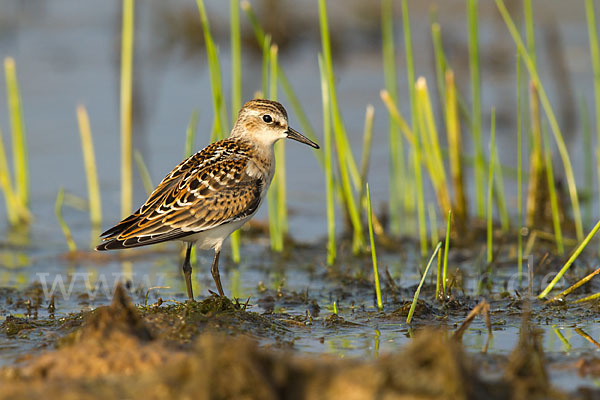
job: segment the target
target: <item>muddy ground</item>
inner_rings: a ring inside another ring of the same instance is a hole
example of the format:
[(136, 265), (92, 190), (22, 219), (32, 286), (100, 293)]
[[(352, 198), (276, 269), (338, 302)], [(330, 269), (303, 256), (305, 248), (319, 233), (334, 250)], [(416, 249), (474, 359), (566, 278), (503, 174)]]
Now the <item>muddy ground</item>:
[[(134, 306), (123, 288), (118, 285), (111, 305), (65, 318), (38, 320), (8, 317), (0, 327), (4, 336), (14, 338), (48, 334), (46, 348), (36, 349), (0, 371), (0, 398), (54, 398), (73, 399), (113, 398), (290, 399), (560, 399), (585, 399), (600, 398), (599, 389), (581, 389), (567, 393), (551, 384), (546, 371), (547, 362), (537, 333), (527, 311), (523, 313), (519, 343), (507, 357), (487, 357), (483, 354), (466, 355), (458, 335), (450, 331), (425, 328), (415, 331), (413, 340), (398, 352), (377, 357), (373, 360), (345, 359), (329, 355), (309, 357), (286, 348), (291, 326), (305, 322), (248, 311), (245, 304), (215, 297), (200, 302)], [(600, 361), (596, 358), (588, 358), (564, 368), (578, 369), (580, 373), (600, 376)], [(256, 340), (262, 336), (279, 337), (277, 346), (259, 346)], [(341, 317), (332, 315), (322, 319), (324, 324), (341, 325), (348, 323)], [(481, 372), (483, 364), (493, 364), (498, 374), (492, 379)]]
[[(492, 266), (480, 262), (481, 252), (455, 241), (450, 252), (446, 297), (436, 296), (436, 271), (429, 274), (422, 288), (411, 325), (405, 322), (420, 274), (420, 259), (411, 253), (412, 241), (389, 249), (383, 242), (379, 254), (384, 310), (375, 308), (372, 267), (369, 257), (341, 256), (339, 262), (330, 267), (308, 260), (325, 260), (322, 247), (296, 246), (284, 255), (275, 255), (256, 246), (245, 246), (246, 261), (233, 268), (226, 262), (222, 271), (226, 291), (234, 300), (210, 296), (205, 289), (197, 302), (186, 302), (180, 270), (172, 266), (176, 253), (123, 253), (128, 259), (91, 260), (89, 253), (69, 256), (86, 263), (59, 274), (74, 278), (87, 269), (107, 275), (127, 261), (135, 264), (134, 271), (147, 274), (154, 267), (174, 276), (165, 280), (172, 288), (158, 289), (143, 285), (138, 278), (116, 286), (111, 297), (92, 298), (79, 282), (68, 298), (49, 299), (40, 281), (20, 287), (0, 288), (0, 398), (102, 398), (371, 399), (600, 399), (600, 362), (597, 324), (600, 307), (598, 300), (576, 304), (575, 300), (600, 289), (594, 279), (563, 300), (549, 303), (534, 298), (547, 276), (553, 276), (565, 260), (552, 254), (543, 243), (536, 247), (531, 279), (515, 280), (514, 242), (500, 243)], [(558, 287), (562, 290), (595, 269), (595, 254), (583, 253)], [(196, 286), (212, 289), (212, 279), (207, 269), (198, 267)], [(62, 272), (67, 258), (39, 259), (46, 269), (53, 261)]]

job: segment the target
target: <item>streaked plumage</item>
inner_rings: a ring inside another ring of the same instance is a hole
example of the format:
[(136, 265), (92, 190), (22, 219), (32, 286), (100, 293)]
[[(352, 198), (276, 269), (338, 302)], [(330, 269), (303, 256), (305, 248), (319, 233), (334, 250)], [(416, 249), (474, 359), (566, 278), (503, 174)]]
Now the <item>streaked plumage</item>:
[(211, 144), (182, 162), (167, 175), (138, 210), (115, 226), (102, 234), (104, 242), (98, 246), (96, 250), (109, 250), (143, 246), (173, 240), (181, 240), (189, 243), (183, 268), (189, 297), (193, 298), (189, 260), (191, 248), (196, 242), (201, 249), (216, 249), (212, 272), (219, 294), (223, 296), (218, 269), (218, 258), (223, 241), (235, 230), (240, 227), (255, 214), (265, 196), (272, 179), (275, 168), (273, 145), (279, 139), (288, 137), (318, 148), (316, 144), (288, 127), (287, 114), (282, 105), (276, 102), (257, 99), (244, 104), (229, 138)]

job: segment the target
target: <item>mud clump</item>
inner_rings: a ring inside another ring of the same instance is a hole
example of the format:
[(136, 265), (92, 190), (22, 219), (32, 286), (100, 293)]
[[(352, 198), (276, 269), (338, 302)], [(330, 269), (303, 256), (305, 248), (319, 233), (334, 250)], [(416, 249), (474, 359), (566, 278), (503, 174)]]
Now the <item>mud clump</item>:
[(13, 337), (19, 335), (23, 331), (33, 329), (37, 326), (28, 319), (15, 317), (9, 315), (0, 325), (0, 329), (9, 337)]
[(157, 338), (169, 341), (179, 345), (190, 345), (199, 334), (206, 332), (217, 332), (235, 335), (247, 333), (256, 336), (271, 337), (285, 332), (283, 325), (272, 318), (265, 317), (254, 312), (247, 312), (245, 304), (234, 302), (227, 298), (213, 296), (199, 302), (193, 302), (177, 303), (160, 307), (150, 306), (140, 308), (143, 320)]
[[(404, 353), (386, 356), (375, 362), (366, 362), (355, 360), (342, 360), (330, 357), (316, 359), (296, 356), (290, 353), (266, 351), (257, 347), (254, 342), (244, 338), (232, 340), (222, 336), (204, 335), (199, 338), (193, 353), (184, 364), (168, 369), (168, 374), (159, 376), (164, 381), (177, 381), (182, 383), (166, 394), (171, 397), (195, 396), (201, 398), (294, 399), (368, 399), (373, 398), (396, 399), (445, 399), (496, 398), (491, 395), (490, 387), (479, 380), (457, 344), (441, 340), (439, 334), (429, 333), (420, 336)], [(158, 375), (149, 379), (159, 379)]]
[(153, 337), (121, 286), (117, 286), (111, 306), (101, 307), (86, 316), (83, 326), (72, 333), (60, 339), (58, 343), (58, 350), (44, 353), (21, 368), (3, 370), (5, 376), (17, 376), (26, 380), (36, 381), (70, 379), (87, 379), (114, 374), (130, 374), (149, 369), (161, 364), (171, 358), (179, 356), (176, 352), (151, 342)]
[(401, 399), (501, 399), (505, 398), (498, 385), (489, 384), (480, 379), (470, 360), (464, 353), (461, 345), (456, 341), (444, 338), (443, 332), (431, 330), (425, 330), (399, 355), (381, 359), (381, 363), (384, 371), (390, 371), (388, 380), (395, 391), (392, 393), (399, 393)]
[(541, 334), (536, 328), (532, 326), (529, 320), (530, 316), (529, 311), (523, 315), (523, 319), (518, 343), (515, 349), (511, 353), (505, 373), (505, 380), (510, 383), (512, 390), (512, 399), (518, 400), (557, 398), (559, 395), (551, 386), (544, 366), (545, 362), (540, 338)]
[[(422, 300), (417, 300), (416, 306), (414, 312), (414, 316), (419, 317), (428, 316), (434, 314), (434, 308), (426, 302)], [(408, 316), (412, 303), (411, 301), (404, 301), (401, 305), (388, 314), (389, 318), (405, 318)]]
[(113, 297), (111, 305), (106, 307), (99, 307), (88, 315), (82, 328), (66, 338), (63, 342), (70, 340), (76, 342), (84, 340), (109, 338), (114, 334), (122, 334), (128, 336), (132, 336), (142, 341), (148, 341), (153, 339), (153, 335), (143, 321), (137, 309), (131, 302), (124, 289), (121, 285), (117, 285)]
[[(218, 399), (234, 398), (257, 399), (365, 399), (369, 398), (404, 399), (447, 399), (494, 398), (488, 385), (479, 380), (457, 344), (441, 340), (440, 335), (433, 333), (421, 335), (404, 353), (383, 357), (377, 362), (365, 362), (328, 357), (316, 359), (295, 356), (291, 353), (267, 351), (258, 347), (255, 342), (245, 337), (231, 338), (223, 335), (201, 334), (188, 354), (174, 351), (165, 354), (166, 347), (144, 344), (134, 336), (122, 333), (123, 337), (111, 332), (111, 340), (119, 339), (120, 343), (106, 344), (83, 342), (40, 357), (25, 367), (5, 371), (0, 398), (20, 398), (37, 396), (71, 398), (181, 398)], [(101, 352), (94, 350), (94, 346), (103, 348)], [(86, 344), (85, 350), (77, 347)]]

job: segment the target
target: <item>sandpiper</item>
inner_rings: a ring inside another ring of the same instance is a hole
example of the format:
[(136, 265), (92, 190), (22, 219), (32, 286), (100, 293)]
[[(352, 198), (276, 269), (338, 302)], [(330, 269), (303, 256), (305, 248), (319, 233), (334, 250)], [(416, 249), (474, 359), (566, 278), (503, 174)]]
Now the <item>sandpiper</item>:
[(283, 138), (290, 138), (318, 149), (318, 145), (290, 127), (286, 110), (279, 102), (255, 98), (243, 105), (229, 138), (213, 143), (183, 161), (167, 175), (138, 210), (101, 235), (104, 242), (95, 248), (100, 251), (136, 247), (174, 240), (184, 241), (187, 247), (183, 268), (188, 297), (193, 300), (190, 257), (192, 247), (196, 244), (202, 249), (215, 249), (211, 272), (220, 296), (224, 296), (218, 268), (219, 255), (224, 240), (254, 215), (265, 197), (275, 172), (274, 143)]

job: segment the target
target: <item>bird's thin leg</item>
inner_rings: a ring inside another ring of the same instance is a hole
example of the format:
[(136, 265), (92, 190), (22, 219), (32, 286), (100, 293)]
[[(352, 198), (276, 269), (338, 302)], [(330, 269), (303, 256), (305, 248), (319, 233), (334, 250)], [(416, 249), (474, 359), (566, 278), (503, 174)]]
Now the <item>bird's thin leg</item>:
[(223, 291), (218, 268), (218, 265), (220, 253), (220, 247), (216, 247), (218, 248), (215, 248), (215, 252), (214, 259), (212, 264), (211, 271), (212, 275), (217, 287), (220, 296), (223, 297), (225, 296)]
[(187, 244), (186, 255), (185, 260), (182, 267), (186, 284), (188, 297), (191, 302), (194, 298), (193, 293), (191, 280), (192, 268), (190, 261), (191, 251), (194, 244), (192, 241)]

